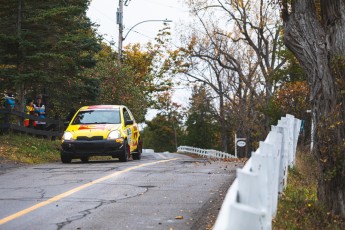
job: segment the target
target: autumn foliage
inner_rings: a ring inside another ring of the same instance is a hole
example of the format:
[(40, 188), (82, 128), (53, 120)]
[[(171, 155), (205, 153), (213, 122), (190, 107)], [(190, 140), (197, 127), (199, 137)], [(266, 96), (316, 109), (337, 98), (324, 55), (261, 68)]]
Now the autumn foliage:
[(310, 110), (309, 93), (309, 89), (308, 85), (306, 81), (297, 81), (295, 82), (288, 82), (283, 85), (277, 92), (274, 98), (274, 103), (280, 110), (282, 114), (292, 114), (297, 117), (301, 118), (305, 117), (306, 110)]

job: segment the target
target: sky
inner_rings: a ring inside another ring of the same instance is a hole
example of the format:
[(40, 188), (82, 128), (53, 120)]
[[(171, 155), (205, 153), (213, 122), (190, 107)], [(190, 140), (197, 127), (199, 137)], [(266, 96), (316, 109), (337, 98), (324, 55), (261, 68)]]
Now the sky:
[[(123, 14), (124, 34), (123, 32), (124, 37), (133, 26), (133, 29), (124, 40), (123, 45), (130, 43), (146, 43), (149, 41), (153, 41), (159, 30), (163, 28), (163, 22), (147, 22), (134, 26), (138, 23), (148, 20), (163, 20), (167, 19), (173, 21), (168, 24), (172, 27), (171, 31), (175, 37), (179, 36), (173, 31), (183, 22), (188, 20), (188, 9), (182, 5), (181, 0), (127, 0), (127, 6), (124, 6)], [(99, 25), (98, 33), (104, 36), (109, 42), (114, 41), (117, 49), (118, 37), (118, 26), (116, 22), (116, 12), (119, 4), (119, 0), (92, 0), (87, 14), (91, 19), (94, 22)]]
[[(139, 43), (144, 44), (150, 41), (153, 42), (156, 35), (163, 26), (163, 22), (147, 22), (137, 25), (135, 24), (148, 20), (173, 20), (169, 24), (171, 28), (172, 38), (173, 45), (178, 45), (179, 37), (179, 26), (190, 21), (188, 9), (182, 2), (184, 0), (128, 0), (127, 3), (123, 10), (123, 20), (124, 28), (123, 37), (132, 28), (123, 42), (123, 46), (124, 46), (130, 43)], [(119, 0), (92, 0), (87, 14), (91, 21), (99, 25), (98, 29), (98, 33), (104, 37), (108, 43), (115, 42), (114, 49), (118, 50), (118, 32), (119, 28), (116, 22), (116, 14), (119, 4)], [(188, 105), (188, 100), (190, 96), (189, 90), (177, 88), (173, 97), (173, 101), (183, 105), (184, 106)], [(151, 111), (152, 114), (148, 114), (146, 118), (150, 119), (153, 115), (155, 111)]]

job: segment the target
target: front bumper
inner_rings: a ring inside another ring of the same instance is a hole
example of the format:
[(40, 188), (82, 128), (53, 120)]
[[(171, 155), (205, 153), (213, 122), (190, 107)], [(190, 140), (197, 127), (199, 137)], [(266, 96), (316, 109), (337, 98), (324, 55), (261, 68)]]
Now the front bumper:
[(84, 157), (97, 156), (111, 156), (116, 157), (123, 153), (124, 149), (123, 143), (117, 142), (113, 140), (94, 140), (90, 141), (86, 140), (75, 140), (71, 141), (64, 141), (61, 145), (62, 150), (61, 153), (62, 154), (69, 157), (74, 158)]

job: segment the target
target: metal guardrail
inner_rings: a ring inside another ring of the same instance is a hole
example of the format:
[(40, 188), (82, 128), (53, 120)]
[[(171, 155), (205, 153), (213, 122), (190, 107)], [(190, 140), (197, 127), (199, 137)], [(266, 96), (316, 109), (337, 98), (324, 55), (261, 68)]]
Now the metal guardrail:
[(293, 167), (295, 163), (296, 149), (301, 123), (302, 122), (291, 115), (287, 115), (278, 122), (277, 126), (273, 126), (264, 142), (260, 142), (259, 148), (255, 151), (242, 169), (237, 169), (237, 177), (228, 190), (215, 224), (213, 230), (245, 230), (260, 229), (267, 230), (272, 229), (272, 220), (276, 214), (279, 194), (281, 194), (287, 185), (288, 168)]
[(211, 149), (204, 149), (192, 147), (186, 146), (180, 146), (177, 148), (177, 152), (179, 153), (183, 153), (182, 152), (195, 154), (199, 155), (203, 157), (210, 158), (224, 159), (231, 158), (238, 158), (233, 155), (223, 152)]

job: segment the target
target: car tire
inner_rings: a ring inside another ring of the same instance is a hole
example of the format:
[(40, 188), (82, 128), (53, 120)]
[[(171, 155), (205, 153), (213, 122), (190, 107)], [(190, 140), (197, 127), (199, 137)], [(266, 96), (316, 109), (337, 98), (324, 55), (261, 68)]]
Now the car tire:
[(64, 163), (71, 163), (72, 159), (69, 157), (62, 154), (61, 155), (61, 162)]
[(132, 154), (133, 160), (139, 160), (141, 159), (142, 149), (142, 143), (140, 139), (139, 139), (137, 148)]
[(126, 139), (123, 144), (123, 150), (120, 157), (119, 156), (119, 161), (122, 162), (127, 162), (129, 157), (130, 152), (129, 147)]
[(89, 157), (82, 157), (79, 159), (83, 162), (81, 163), (88, 163), (89, 161)]

